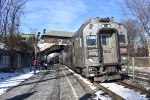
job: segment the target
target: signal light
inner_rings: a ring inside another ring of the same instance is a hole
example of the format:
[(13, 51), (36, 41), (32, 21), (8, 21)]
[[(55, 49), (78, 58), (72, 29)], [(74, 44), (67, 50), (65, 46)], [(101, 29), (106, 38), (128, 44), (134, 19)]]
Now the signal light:
[(102, 27), (106, 26), (102, 24), (101, 27)]
[(106, 18), (102, 18), (98, 21), (101, 22), (109, 22), (110, 20), (110, 18), (108, 17)]

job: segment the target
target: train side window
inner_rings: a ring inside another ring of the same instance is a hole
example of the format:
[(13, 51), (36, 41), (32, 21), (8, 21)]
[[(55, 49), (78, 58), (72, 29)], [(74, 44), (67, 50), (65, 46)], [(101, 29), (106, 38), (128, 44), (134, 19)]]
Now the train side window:
[(119, 43), (122, 44), (126, 44), (125, 35), (121, 35), (123, 34), (119, 35)]
[(88, 46), (96, 46), (96, 36), (94, 35), (90, 35), (86, 37), (87, 45)]
[(110, 35), (106, 34), (102, 34), (101, 37), (101, 42), (102, 46), (108, 46), (110, 41)]

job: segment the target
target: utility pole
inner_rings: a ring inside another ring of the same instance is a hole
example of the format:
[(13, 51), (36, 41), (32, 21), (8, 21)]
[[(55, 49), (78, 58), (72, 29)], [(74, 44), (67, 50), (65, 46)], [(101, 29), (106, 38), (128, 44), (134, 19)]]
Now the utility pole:
[(37, 59), (37, 54), (38, 52), (37, 53), (38, 49), (37, 45), (39, 38), (39, 37), (41, 33), (39, 32), (38, 32), (35, 44), (35, 59)]

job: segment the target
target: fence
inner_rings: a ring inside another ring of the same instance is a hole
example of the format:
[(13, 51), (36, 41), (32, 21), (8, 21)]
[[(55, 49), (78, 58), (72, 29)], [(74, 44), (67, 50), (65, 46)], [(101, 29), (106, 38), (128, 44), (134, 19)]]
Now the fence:
[(10, 57), (8, 56), (0, 56), (0, 68), (5, 68), (10, 66)]
[(134, 66), (138, 67), (142, 67), (140, 68), (145, 67), (150, 67), (150, 57), (130, 57), (128, 58), (129, 62), (129, 64), (131, 67), (134, 63)]
[(128, 59), (129, 63), (129, 67), (128, 72), (130, 74), (132, 74), (133, 78), (133, 82), (134, 80), (135, 72), (139, 72), (144, 73), (142, 72), (146, 73), (150, 73), (150, 57), (129, 57)]
[[(22, 54), (18, 52), (16, 52), (13, 60), (13, 67), (14, 65), (15, 69), (25, 67), (31, 67), (33, 62), (33, 58), (32, 55), (28, 54), (29, 53), (23, 54)], [(1, 52), (0, 57), (0, 70), (3, 69), (11, 68), (12, 64), (11, 66), (10, 61), (11, 60), (10, 58), (10, 54), (9, 53), (3, 54)]]

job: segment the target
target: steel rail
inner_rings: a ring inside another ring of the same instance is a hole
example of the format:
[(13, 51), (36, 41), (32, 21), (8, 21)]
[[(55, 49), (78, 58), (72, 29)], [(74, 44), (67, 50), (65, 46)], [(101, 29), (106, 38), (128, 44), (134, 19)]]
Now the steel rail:
[(141, 93), (146, 95), (147, 98), (150, 98), (150, 91), (147, 90), (141, 86), (137, 85), (139, 84), (128, 83), (124, 81), (119, 81), (115, 83), (122, 85), (126, 87), (134, 90), (137, 91), (141, 92)]
[[(134, 76), (134, 80), (134, 81), (138, 80), (136, 81), (143, 81), (149, 83), (150, 83), (150, 79), (145, 78), (145, 79), (141, 77)], [(133, 78), (133, 76), (129, 76), (131, 75), (127, 76), (130, 78), (131, 81)]]
[(112, 99), (117, 100), (125, 100), (125, 99), (112, 91), (103, 86), (96, 82), (92, 83), (95, 84), (93, 85), (100, 89), (104, 92), (108, 94), (111, 98), (112, 96)]
[[(140, 77), (138, 76), (150, 79), (150, 73), (146, 73), (142, 72), (144, 73), (139, 72), (141, 73), (135, 72), (134, 74), (135, 76)], [(133, 75), (132, 73), (129, 73), (129, 75)]]
[[(117, 100), (126, 100), (124, 98), (115, 93), (103, 86), (96, 82), (94, 82), (93, 85), (97, 88), (108, 94), (112, 99)], [(80, 81), (78, 82), (86, 89), (94, 96), (96, 96), (95, 91), (91, 89), (89, 85), (87, 85), (84, 81), (80, 79), (76, 76), (74, 77), (78, 80), (76, 81)], [(91, 80), (88, 81), (93, 82)]]

